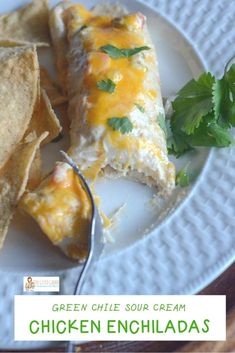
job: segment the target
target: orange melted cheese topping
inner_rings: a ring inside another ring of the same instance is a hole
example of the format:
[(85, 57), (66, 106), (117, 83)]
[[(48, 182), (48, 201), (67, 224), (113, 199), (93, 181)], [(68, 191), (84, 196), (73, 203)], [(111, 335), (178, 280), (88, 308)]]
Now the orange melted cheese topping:
[[(84, 73), (83, 88), (88, 94), (88, 107), (86, 119), (90, 126), (105, 126), (114, 140), (119, 132), (113, 132), (112, 128), (107, 125), (107, 119), (114, 117), (121, 117), (128, 116), (135, 106), (136, 103), (140, 102), (140, 96), (147, 94), (155, 101), (158, 92), (148, 91), (144, 86), (144, 82), (147, 68), (146, 65), (138, 65), (133, 59), (133, 57), (112, 58), (107, 54), (101, 51), (101, 47), (109, 44), (120, 49), (127, 49), (139, 47), (146, 45), (143, 30), (145, 18), (142, 14), (137, 13), (124, 16), (119, 19), (105, 16), (94, 16), (90, 13), (84, 13), (84, 9), (81, 11), (81, 5), (76, 5), (67, 10), (71, 13), (70, 18), (73, 16), (72, 20), (68, 21), (68, 36), (70, 39), (75, 35), (80, 35), (87, 55), (87, 59), (88, 63), (86, 72)], [(116, 86), (115, 91), (111, 93), (98, 89), (97, 82), (108, 79), (112, 80)], [(155, 58), (151, 50), (144, 54), (150, 60), (154, 60)], [(77, 6), (77, 17), (72, 14)], [(128, 140), (128, 136), (123, 136), (123, 139)]]
[[(133, 58), (112, 58), (107, 54), (99, 51), (102, 46), (110, 44), (118, 48), (131, 48), (143, 46), (145, 44), (141, 35), (137, 32), (129, 31), (125, 26), (117, 27), (111, 18), (107, 17), (94, 17), (86, 22), (90, 32), (84, 41), (85, 48), (88, 53), (88, 68), (84, 78), (84, 84), (89, 92), (88, 101), (91, 107), (88, 112), (87, 120), (90, 125), (107, 125), (107, 119), (113, 117), (119, 117), (128, 116), (129, 112), (133, 109), (135, 103), (138, 99), (138, 95), (143, 92), (143, 84), (146, 69), (133, 64)], [(99, 90), (96, 82), (107, 79), (111, 79), (116, 85), (115, 91), (111, 94), (107, 92)], [(133, 21), (137, 16), (132, 15)]]
[[(85, 140), (91, 132), (91, 139), (97, 158), (94, 162), (92, 160), (84, 161), (85, 166), (81, 165), (84, 175), (94, 181), (106, 166), (110, 166), (115, 170), (120, 170), (128, 173), (131, 169), (148, 175), (152, 171), (149, 160), (152, 158), (154, 166), (154, 171), (162, 169), (164, 173), (168, 166), (165, 137), (163, 132), (157, 121), (157, 113), (163, 110), (161, 99), (160, 87), (155, 53), (146, 33), (146, 18), (140, 13), (134, 13), (117, 18), (110, 16), (94, 16), (76, 4), (67, 10), (67, 33), (71, 51), (69, 56), (70, 68), (70, 110), (72, 123), (71, 134), (72, 138), (71, 155), (76, 157), (76, 153), (81, 148), (80, 143), (76, 139), (76, 133), (80, 131)], [(106, 48), (126, 49), (125, 55), (113, 57)], [(110, 118), (125, 118), (129, 118), (129, 127), (120, 128), (120, 120)], [(131, 55), (128, 50), (141, 47), (145, 49)], [(112, 88), (111, 91), (103, 85), (111, 80)], [(149, 156), (148, 162), (144, 162), (145, 155)], [(159, 168), (157, 165), (159, 160), (161, 162)], [(84, 132), (81, 125), (84, 124)]]
[[(73, 238), (81, 244), (79, 248), (85, 248), (87, 243), (91, 213), (91, 207), (89, 199), (81, 184), (79, 179), (70, 166), (65, 163), (58, 162), (52, 174), (48, 176), (34, 192), (26, 194), (23, 198), (20, 206), (37, 221), (42, 230), (54, 244), (58, 244), (67, 238)], [(75, 257), (74, 253), (77, 253), (75, 244), (70, 244), (67, 249), (71, 252), (70, 256)]]

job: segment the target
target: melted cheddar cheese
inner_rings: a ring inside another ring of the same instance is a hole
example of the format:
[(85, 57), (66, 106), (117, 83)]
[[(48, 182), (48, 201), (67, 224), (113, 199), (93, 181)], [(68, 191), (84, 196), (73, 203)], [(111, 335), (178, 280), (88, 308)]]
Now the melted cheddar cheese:
[[(137, 33), (127, 30), (126, 27), (117, 27), (111, 17), (93, 17), (86, 22), (90, 32), (88, 38), (84, 40), (84, 46), (88, 53), (88, 68), (84, 78), (84, 84), (89, 92), (88, 102), (91, 107), (88, 112), (87, 119), (89, 125), (107, 125), (107, 118), (128, 116), (129, 112), (133, 109), (134, 104), (138, 99), (139, 94), (144, 90), (143, 84), (145, 76), (146, 68), (133, 64), (133, 58), (120, 58), (116, 59), (110, 58), (108, 54), (99, 52), (100, 48), (105, 45), (110, 44), (118, 48), (130, 48), (143, 46), (145, 44), (142, 37)], [(115, 91), (111, 94), (104, 91), (100, 91), (97, 86), (97, 81), (111, 79), (116, 85)], [(138, 17), (138, 15), (129, 16), (133, 23)], [(125, 20), (129, 20), (128, 15)]]
[[(71, 121), (71, 146), (69, 153), (79, 165), (84, 174), (92, 181), (109, 167), (121, 175), (126, 175), (133, 171), (150, 178), (150, 182), (169, 190), (174, 187), (174, 169), (168, 159), (165, 135), (158, 122), (158, 114), (164, 114), (161, 97), (159, 77), (155, 52), (146, 28), (146, 17), (140, 13), (133, 13), (116, 18), (111, 16), (96, 16), (77, 5), (73, 5), (66, 10), (66, 22), (67, 36), (70, 50), (68, 55), (69, 69), (68, 77), (69, 85), (69, 113)], [(130, 128), (122, 130), (113, 124), (123, 118), (129, 123)], [(126, 49), (125, 55), (115, 57), (107, 50), (107, 46), (118, 50)], [(112, 90), (100, 87), (101, 82), (111, 82), (113, 86)], [(130, 49), (142, 48), (143, 49), (130, 55)]]
[(60, 245), (64, 240), (68, 239), (69, 241), (66, 245), (67, 249), (65, 249), (69, 256), (75, 258), (83, 256), (87, 253), (87, 239), (89, 231), (91, 212), (91, 205), (88, 197), (80, 182), (79, 178), (68, 164), (58, 162), (52, 173), (48, 176), (34, 192), (27, 193), (23, 198), (21, 202), (20, 207), (33, 217), (38, 223), (41, 228), (54, 245)]
[[(68, 27), (69, 38), (76, 34), (76, 32), (80, 30), (82, 25), (87, 27), (83, 29), (89, 33), (83, 39), (83, 44), (87, 54), (87, 69), (84, 75), (83, 85), (89, 93), (88, 100), (88, 104), (91, 108), (87, 111), (87, 121), (90, 126), (104, 125), (107, 126), (107, 119), (111, 117), (119, 117), (128, 116), (130, 112), (138, 101), (140, 95), (149, 94), (153, 100), (156, 99), (157, 92), (148, 91), (144, 86), (144, 83), (147, 67), (143, 65), (136, 64), (132, 57), (124, 58), (111, 58), (108, 54), (101, 52), (100, 48), (105, 45), (110, 44), (120, 49), (125, 48), (132, 48), (144, 46), (146, 44), (143, 36), (140, 31), (143, 25), (143, 15), (138, 13), (125, 16), (119, 21), (110, 17), (104, 16), (83, 16), (80, 5), (76, 5), (68, 9), (72, 13), (77, 6), (77, 13), (80, 13), (80, 20), (69, 20)], [(116, 89), (112, 94), (99, 90), (96, 83), (106, 79), (111, 79), (116, 85)], [(109, 128), (114, 140), (117, 134), (112, 134), (112, 129)], [(144, 54), (151, 58), (152, 54)]]

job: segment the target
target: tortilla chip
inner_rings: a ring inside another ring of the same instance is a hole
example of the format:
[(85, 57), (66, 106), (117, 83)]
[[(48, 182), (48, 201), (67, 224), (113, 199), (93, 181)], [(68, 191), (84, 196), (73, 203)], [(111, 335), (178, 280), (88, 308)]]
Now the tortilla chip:
[[(52, 108), (49, 100), (45, 91), (39, 89), (38, 92), (39, 92), (32, 119), (27, 130), (26, 135), (25, 142), (31, 142), (36, 136), (40, 136), (43, 132), (48, 131), (48, 135), (42, 142), (42, 146), (52, 141), (59, 135), (62, 128), (59, 121), (56, 116)], [(38, 186), (41, 181), (42, 177), (42, 167), (41, 154), (40, 150), (38, 150), (32, 163), (28, 182), (27, 189), (32, 190)]]
[(67, 101), (67, 97), (63, 96), (60, 92), (59, 86), (56, 83), (50, 76), (48, 72), (44, 67), (40, 67), (40, 77), (41, 87), (46, 91), (49, 98), (52, 106), (54, 107), (61, 104), (65, 103)]
[(0, 176), (0, 249), (2, 246), (7, 233), (10, 222), (12, 218), (17, 205), (19, 201), (25, 190), (28, 180), (31, 166), (35, 156), (36, 152), (39, 148), (41, 143), (47, 136), (47, 131), (39, 137), (30, 142), (25, 142), (18, 145), (14, 153), (11, 158), (1, 171)]
[(67, 37), (67, 30), (64, 16), (66, 9), (70, 7), (71, 5), (70, 1), (61, 2), (57, 5), (50, 11), (49, 20), (49, 24), (50, 30), (53, 46), (55, 57), (55, 62), (57, 70), (59, 84), (62, 90), (66, 96), (68, 89), (68, 82), (67, 78), (68, 74), (68, 64), (67, 55), (69, 48)]
[(0, 36), (0, 47), (19, 47), (31, 45), (35, 45), (37, 47), (48, 47), (49, 45), (50, 44), (44, 43), (36, 43), (23, 41), (19, 41), (11, 39), (2, 39)]
[(29, 190), (31, 191), (37, 188), (37, 187), (40, 183), (42, 179), (42, 165), (41, 152), (39, 148), (36, 152), (35, 157), (32, 163), (30, 170), (27, 186), (27, 190)]
[[(35, 156), (32, 162), (28, 179), (27, 188), (27, 190), (32, 190), (36, 188), (38, 186), (42, 179), (42, 166), (41, 151), (42, 150), (38, 149), (35, 154)], [(31, 131), (33, 132), (29, 132), (23, 140), (23, 143), (30, 143), (34, 141), (37, 137), (37, 135), (35, 131)]]
[(0, 40), (0, 47), (10, 47), (21, 46), (25, 46), (25, 44), (24, 43), (20, 43), (12, 40)]
[(63, 104), (58, 107), (58, 110), (60, 119), (63, 129), (65, 132), (69, 132), (70, 130), (70, 121), (68, 115), (68, 104), (66, 103)]
[(54, 110), (52, 108), (48, 97), (45, 90), (41, 89), (41, 94), (39, 100), (36, 104), (32, 119), (30, 123), (26, 134), (35, 131), (37, 136), (40, 136), (43, 132), (48, 131), (48, 136), (43, 140), (42, 145), (47, 144), (57, 137), (62, 129), (59, 121), (55, 114)]
[(48, 46), (50, 42), (49, 27), (48, 28), (49, 13), (48, 4), (47, 0), (33, 0), (32, 2), (23, 7), (15, 11), (0, 16), (0, 45), (8, 42), (9, 44), (13, 45), (13, 43), (18, 44), (27, 44), (31, 43), (35, 44), (39, 46)]
[(0, 133), (0, 168), (5, 164), (18, 144), (22, 139), (28, 126), (33, 113), (35, 103), (37, 95), (39, 75), (39, 68), (36, 50), (35, 47), (0, 48)]

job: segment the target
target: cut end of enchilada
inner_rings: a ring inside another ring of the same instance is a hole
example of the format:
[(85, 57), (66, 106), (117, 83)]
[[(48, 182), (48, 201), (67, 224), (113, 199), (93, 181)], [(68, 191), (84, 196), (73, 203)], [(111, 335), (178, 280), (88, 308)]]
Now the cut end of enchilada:
[(112, 177), (127, 176), (152, 186), (156, 186), (160, 192), (167, 194), (173, 189), (175, 181), (175, 169), (173, 165), (168, 159), (166, 144), (166, 137), (160, 122), (164, 117), (156, 55), (147, 30), (146, 19), (144, 15), (140, 13), (127, 14), (119, 12), (118, 17), (110, 16), (112, 5), (100, 6), (93, 12), (89, 12), (80, 5), (74, 5), (67, 6), (63, 13), (64, 24), (66, 28), (69, 51), (68, 58), (68, 76), (69, 114), (71, 121), (71, 147), (69, 153), (78, 164), (85, 175), (92, 180), (103, 173)]

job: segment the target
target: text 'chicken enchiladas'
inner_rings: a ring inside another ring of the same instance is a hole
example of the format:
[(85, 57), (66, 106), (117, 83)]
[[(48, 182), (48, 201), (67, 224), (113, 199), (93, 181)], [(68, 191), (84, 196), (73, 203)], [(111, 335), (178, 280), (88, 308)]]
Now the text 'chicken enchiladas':
[[(165, 135), (161, 125), (164, 116), (157, 63), (154, 49), (147, 30), (146, 19), (142, 13), (125, 14), (123, 10), (115, 8), (110, 5), (100, 6), (90, 13), (81, 5), (64, 2), (56, 6), (52, 11), (50, 24), (52, 36), (57, 56), (57, 65), (60, 72), (60, 81), (64, 83), (64, 89), (68, 91), (69, 101), (69, 116), (71, 120), (71, 146), (69, 153), (79, 166), (84, 174), (91, 180), (95, 180), (97, 176), (104, 174), (111, 176), (127, 176), (152, 186), (156, 186), (161, 193), (169, 193), (174, 186), (175, 178), (174, 166), (168, 160)], [(61, 53), (60, 49), (63, 42), (63, 48), (67, 48), (67, 53)]]

